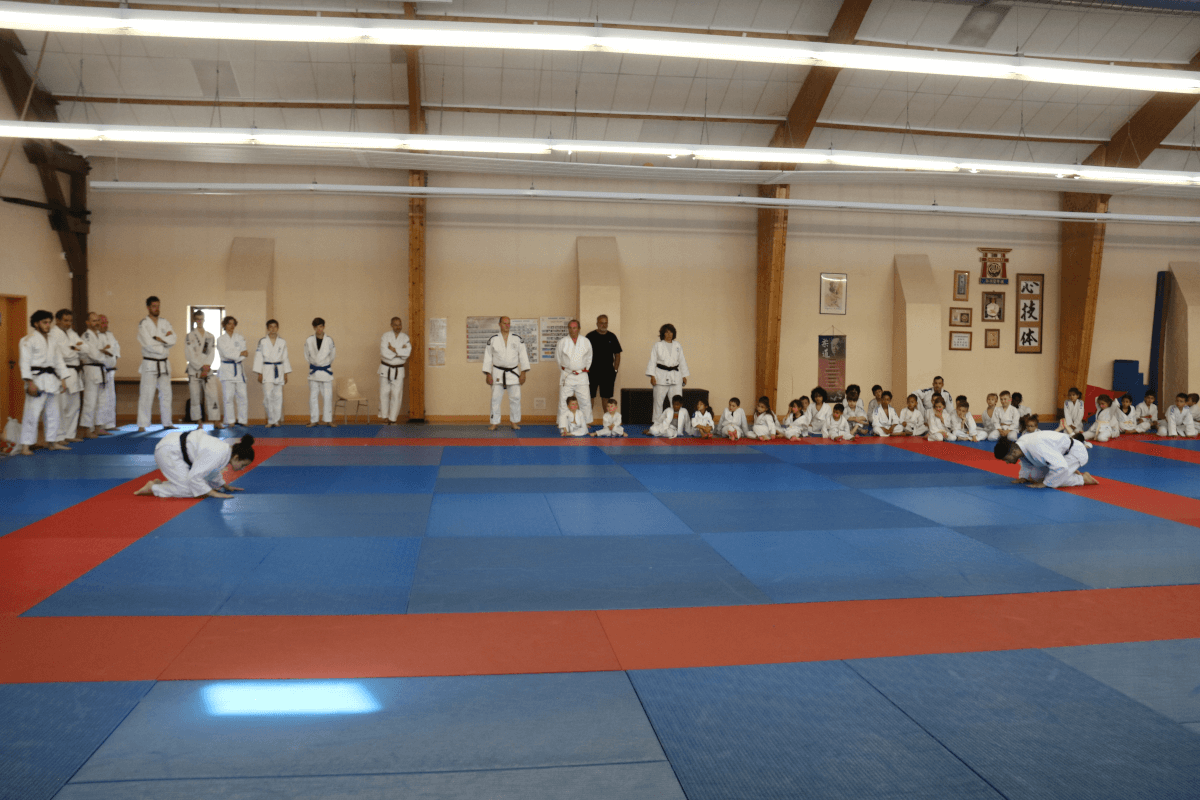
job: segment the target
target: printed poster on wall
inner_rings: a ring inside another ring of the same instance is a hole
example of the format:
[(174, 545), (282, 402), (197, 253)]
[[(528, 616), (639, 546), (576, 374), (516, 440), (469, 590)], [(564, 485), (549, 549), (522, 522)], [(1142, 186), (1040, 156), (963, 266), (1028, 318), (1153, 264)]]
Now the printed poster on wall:
[(1016, 306), (1016, 334), (1015, 353), (1042, 353), (1042, 333), (1044, 310), (1044, 274), (1018, 274), (1016, 278), (1017, 287)]
[(831, 402), (839, 401), (844, 398), (844, 392), (846, 384), (846, 335), (819, 335), (818, 352), (818, 384), (825, 389)]
[(541, 317), (541, 354), (543, 360), (551, 361), (555, 359), (557, 345), (559, 340), (567, 335), (567, 325), (574, 318), (569, 316), (558, 316), (554, 317)]
[[(467, 362), (482, 362), (484, 348), (491, 337), (499, 333), (499, 316), (490, 316), (486, 317), (467, 317)], [(539, 363), (538, 338), (538, 319), (516, 319), (511, 320), (510, 334), (516, 333), (525, 343), (530, 364)]]

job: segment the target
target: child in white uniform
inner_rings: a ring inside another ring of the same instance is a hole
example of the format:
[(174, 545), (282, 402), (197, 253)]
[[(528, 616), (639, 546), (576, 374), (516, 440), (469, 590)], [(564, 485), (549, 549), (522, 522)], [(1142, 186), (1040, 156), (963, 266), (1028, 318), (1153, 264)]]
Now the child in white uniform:
[(849, 424), (850, 432), (855, 435), (869, 435), (871, 423), (865, 404), (860, 400), (861, 388), (856, 384), (852, 384), (846, 388), (846, 399), (844, 403), (844, 416)]
[(759, 398), (752, 428), (747, 438), (762, 440), (769, 440), (781, 436), (782, 434), (778, 421), (770, 407), (769, 398), (765, 396)]
[(588, 435), (588, 421), (579, 407), (578, 398), (572, 395), (568, 399), (565, 407), (560, 414), (558, 421), (561, 437), (582, 437)]
[(1179, 393), (1176, 397), (1175, 404), (1167, 409), (1166, 418), (1158, 425), (1158, 436), (1179, 436), (1192, 437), (1196, 436), (1196, 427), (1187, 405), (1187, 393)]
[(734, 397), (729, 400), (727, 408), (723, 414), (718, 425), (719, 435), (735, 441), (745, 437), (748, 432), (747, 422), (744, 411), (740, 407), (740, 398)]
[(785, 431), (790, 427), (799, 422), (804, 412), (799, 399), (795, 399), (789, 403), (788, 410), (788, 414), (780, 424)]
[(671, 407), (663, 410), (657, 421), (648, 431), (647, 435), (668, 438), (674, 438), (687, 435), (689, 431), (688, 425), (690, 417), (682, 407), (683, 403), (682, 396), (676, 395), (672, 400)]
[(1136, 406), (1134, 412), (1137, 422), (1136, 433), (1148, 433), (1157, 427), (1158, 419), (1158, 411), (1156, 403), (1156, 393), (1152, 391), (1147, 391), (1142, 402)]
[(977, 442), (985, 440), (988, 436), (987, 432), (978, 427), (969, 409), (969, 402), (964, 399), (956, 403), (955, 413), (951, 421), (953, 426), (952, 431), (957, 441), (972, 441)]
[(926, 422), (928, 428), (927, 441), (932, 442), (940, 442), (944, 441), (953, 442), (956, 438), (952, 430), (953, 426), (948, 417), (946, 412), (944, 399), (939, 395), (935, 395), (932, 400), (932, 409), (929, 413)]
[(1120, 408), (1116, 413), (1118, 425), (1121, 434), (1127, 435), (1137, 433), (1138, 420), (1133, 408), (1132, 399), (1127, 393), (1120, 398)]
[(282, 420), (282, 393), (292, 369), (290, 363), (286, 340), (278, 336), (279, 322), (271, 318), (266, 325), (267, 335), (259, 340), (253, 364), (252, 371), (258, 374), (258, 381), (263, 387), (263, 400), (267, 421), (266, 427), (279, 427)]
[(628, 437), (622, 425), (621, 415), (617, 409), (618, 405), (616, 398), (608, 398), (606, 405), (606, 413), (603, 415), (601, 428), (597, 431), (589, 434), (594, 437)]
[(904, 428), (896, 411), (891, 407), (892, 395), (890, 391), (881, 391), (879, 398), (879, 403), (872, 420), (873, 424), (872, 428), (874, 435), (884, 437), (905, 435)]
[(996, 423), (995, 414), (998, 403), (998, 394), (994, 393), (989, 393), (986, 399), (987, 405), (984, 411), (981, 415), (980, 426), (988, 437), (996, 428)]
[(928, 431), (924, 415), (921, 410), (919, 397), (914, 393), (907, 396), (906, 407), (899, 414), (900, 423), (902, 427), (902, 436), (924, 436)]
[(999, 394), (1000, 407), (992, 412), (996, 427), (988, 436), (988, 441), (996, 441), (1002, 436), (1012, 441), (1017, 440), (1020, 430), (1020, 414), (1017, 408), (1012, 405), (1012, 394), (1006, 390)]
[(881, 405), (881, 396), (884, 390), (880, 385), (877, 384), (872, 387), (872, 392), (873, 398), (868, 405), (867, 411), (869, 420), (873, 423), (875, 417), (875, 413)]
[(811, 391), (812, 403), (805, 412), (804, 420), (808, 435), (815, 436), (822, 436), (826, 425), (831, 418), (831, 408), (827, 402), (827, 394), (823, 388), (816, 387)]
[(1118, 424), (1117, 411), (1111, 407), (1111, 398), (1106, 395), (1100, 395), (1097, 399), (1098, 410), (1095, 421), (1090, 429), (1084, 433), (1085, 439), (1105, 442), (1120, 435)]
[(1056, 431), (1066, 433), (1069, 437), (1084, 431), (1085, 410), (1081, 392), (1078, 388), (1072, 387), (1068, 390), (1067, 399), (1063, 408), (1063, 416)]
[(692, 417), (691, 424), (692, 428), (698, 437), (706, 439), (711, 439), (714, 426), (713, 418), (706, 403), (702, 400), (698, 400), (696, 410)]
[(1022, 417), (1020, 421), (1020, 426), (1021, 430), (1020, 437), (1039, 431), (1040, 420), (1037, 414), (1029, 414)]
[(835, 441), (853, 441), (854, 436), (850, 422), (846, 416), (843, 404), (838, 403), (833, 406), (830, 419), (824, 429), (823, 438)]

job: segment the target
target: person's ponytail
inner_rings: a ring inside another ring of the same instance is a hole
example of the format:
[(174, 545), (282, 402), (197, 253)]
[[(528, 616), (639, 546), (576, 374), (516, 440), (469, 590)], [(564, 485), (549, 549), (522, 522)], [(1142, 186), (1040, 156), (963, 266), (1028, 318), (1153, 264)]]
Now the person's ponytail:
[(255, 455), (252, 446), (255, 440), (253, 436), (249, 434), (245, 434), (238, 443), (234, 444), (232, 448), (232, 457), (235, 457), (244, 462), (253, 462)]

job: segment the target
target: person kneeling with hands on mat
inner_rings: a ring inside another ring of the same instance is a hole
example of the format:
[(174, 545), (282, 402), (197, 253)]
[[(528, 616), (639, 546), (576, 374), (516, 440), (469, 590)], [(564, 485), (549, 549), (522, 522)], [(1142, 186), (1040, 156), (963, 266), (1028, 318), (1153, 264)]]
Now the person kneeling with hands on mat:
[(199, 430), (170, 433), (161, 439), (155, 449), (155, 462), (166, 480), (152, 479), (134, 495), (179, 498), (196, 498), (205, 496), (223, 499), (232, 498), (230, 492), (244, 490), (227, 484), (221, 474), (227, 465), (235, 471), (241, 471), (253, 462), (255, 455), (253, 449), (254, 437), (248, 434), (232, 445), (225, 440), (218, 439)]

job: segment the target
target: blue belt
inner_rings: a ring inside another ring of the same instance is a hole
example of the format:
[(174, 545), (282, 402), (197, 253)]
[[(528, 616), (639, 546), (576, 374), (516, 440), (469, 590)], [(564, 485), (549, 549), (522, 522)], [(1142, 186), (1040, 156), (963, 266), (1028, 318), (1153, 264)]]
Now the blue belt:
[[(233, 365), (234, 371), (233, 377), (236, 379), (238, 375), (238, 366), (239, 362), (233, 361), (222, 360), (222, 364), (229, 364)], [(268, 361), (264, 363), (269, 363)]]
[(282, 364), (282, 362), (268, 362), (264, 361), (263, 364), (268, 365), (274, 366), (275, 370), (275, 379), (278, 379), (280, 376), (279, 372), (279, 368)]
[(323, 371), (327, 373), (332, 377), (331, 366), (320, 366), (309, 364), (310, 372), (310, 376), (318, 371)]

